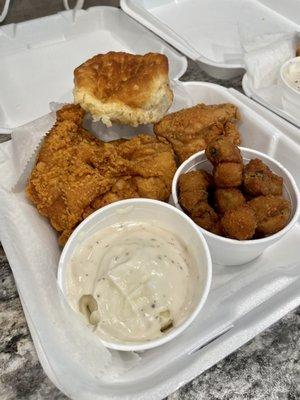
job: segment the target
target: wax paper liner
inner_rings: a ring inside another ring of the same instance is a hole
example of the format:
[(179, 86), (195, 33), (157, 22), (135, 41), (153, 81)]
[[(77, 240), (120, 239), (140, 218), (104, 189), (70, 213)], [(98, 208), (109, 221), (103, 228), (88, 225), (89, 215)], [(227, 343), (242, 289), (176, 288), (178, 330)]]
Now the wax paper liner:
[[(75, 377), (80, 373), (80, 365), (88, 365), (90, 369), (85, 371), (86, 379), (90, 376), (97, 376), (112, 379), (136, 365), (141, 357), (134, 353), (123, 353), (106, 349), (95, 335), (82, 322), (65, 301), (56, 283), (57, 266), (61, 250), (58, 245), (56, 233), (45, 218), (40, 216), (33, 205), (28, 202), (24, 193), (24, 189), (35, 162), (38, 151), (45, 136), (55, 122), (56, 117), (55, 112), (64, 105), (60, 103), (50, 103), (51, 113), (14, 130), (11, 136), (11, 141), (1, 146), (0, 159), (4, 179), (0, 181), (1, 187), (0, 197), (1, 203), (1, 238), (9, 259), (17, 282), (22, 279), (22, 284), (19, 288), (22, 298), (26, 300), (26, 306), (30, 315), (38, 313), (40, 320), (37, 328), (37, 334), (43, 346), (48, 347), (47, 355), (53, 356), (49, 364), (56, 363), (60, 356), (64, 354), (62, 367), (57, 366), (56, 371), (62, 368)], [(140, 126), (136, 128), (115, 124), (109, 128), (98, 122), (93, 122), (90, 116), (86, 115), (83, 126), (102, 140), (107, 141), (124, 137), (129, 138), (139, 133), (152, 133), (152, 126)], [(190, 104), (190, 99), (185, 89), (173, 81), (171, 85), (175, 93), (174, 102), (170, 111), (174, 111)], [(41, 314), (37, 309), (48, 310)], [(99, 359), (103, 368), (99, 369)], [(27, 285), (23, 283), (30, 280)], [(66, 358), (67, 353), (70, 357)]]

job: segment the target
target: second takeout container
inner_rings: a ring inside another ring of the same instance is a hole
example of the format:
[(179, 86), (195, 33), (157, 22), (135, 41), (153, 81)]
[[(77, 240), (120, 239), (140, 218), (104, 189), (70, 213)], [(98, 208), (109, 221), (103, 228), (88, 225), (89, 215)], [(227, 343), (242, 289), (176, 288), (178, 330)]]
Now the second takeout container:
[(200, 65), (201, 69), (216, 79), (230, 79), (244, 73), (243, 82), (243, 89), (248, 96), (279, 115), (291, 123), (300, 126), (300, 119), (285, 111), (281, 104), (281, 96), (277, 94), (279, 88), (275, 85), (260, 95), (253, 89), (245, 71), (244, 54), (254, 47), (253, 42), (260, 43), (260, 39), (270, 35), (276, 35), (289, 32), (300, 32), (300, 2), (296, 0), (163, 0), (121, 0), (121, 7), (129, 15), (154, 32), (177, 49)]
[[(257, 258), (269, 247), (277, 242), (292, 229), (299, 219), (300, 211), (300, 197), (298, 189), (294, 179), (290, 172), (279, 163), (270, 157), (258, 151), (240, 147), (242, 157), (245, 166), (251, 159), (257, 158), (261, 160), (276, 174), (283, 178), (283, 197), (290, 201), (291, 205), (291, 216), (286, 226), (278, 232), (265, 238), (252, 240), (242, 240), (240, 241), (223, 237), (212, 233), (200, 227), (199, 228), (204, 235), (211, 251), (213, 262), (224, 265), (239, 265), (247, 263)], [(174, 176), (172, 186), (172, 194), (174, 203), (177, 208), (182, 210), (178, 197), (178, 182), (180, 175), (195, 170), (204, 169), (211, 174), (213, 168), (210, 162), (208, 161), (204, 151), (202, 151), (193, 155), (182, 164), (177, 170)]]
[(155, 0), (121, 0), (121, 7), (128, 14), (171, 44), (185, 55), (199, 63), (202, 69), (217, 79), (230, 79), (242, 73), (245, 67), (243, 60), (244, 45), (250, 43), (253, 37), (271, 33), (277, 33), (283, 31), (300, 30), (300, 2), (293, 0), (213, 0)]

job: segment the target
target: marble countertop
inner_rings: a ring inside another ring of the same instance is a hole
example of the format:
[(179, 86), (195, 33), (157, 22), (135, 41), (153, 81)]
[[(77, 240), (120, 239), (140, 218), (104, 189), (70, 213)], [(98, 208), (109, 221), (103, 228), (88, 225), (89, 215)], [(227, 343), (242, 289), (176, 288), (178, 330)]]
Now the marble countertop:
[[(194, 380), (168, 397), (168, 400), (266, 400), (300, 400), (300, 308), (288, 314), (279, 322), (265, 331)], [(11, 270), (3, 249), (0, 245), (0, 400), (57, 400), (68, 399), (51, 382), (44, 373), (39, 363), (23, 312)], [(21, 8), (10, 11), (7, 22), (15, 22), (35, 16), (47, 15), (47, 7), (42, 10), (38, 0), (14, 1), (15, 7), (19, 4)], [(213, 82), (241, 90), (241, 77), (228, 81), (216, 81), (203, 72), (196, 63), (189, 61), (189, 68), (181, 80), (190, 81), (197, 80)], [(59, 11), (61, 7), (60, 1), (42, 1), (48, 3), (48, 13)], [(87, 6), (96, 5), (97, 1), (86, 1)], [(116, 5), (117, 1), (103, 3)]]

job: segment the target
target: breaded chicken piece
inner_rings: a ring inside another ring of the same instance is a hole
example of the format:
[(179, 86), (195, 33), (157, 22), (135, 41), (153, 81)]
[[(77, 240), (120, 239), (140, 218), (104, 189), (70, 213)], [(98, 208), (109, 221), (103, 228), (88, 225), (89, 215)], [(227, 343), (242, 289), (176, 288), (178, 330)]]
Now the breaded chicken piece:
[(180, 163), (196, 152), (204, 150), (209, 142), (214, 139), (221, 136), (226, 137), (236, 145), (240, 144), (240, 140), (238, 132), (233, 123), (240, 119), (237, 107), (228, 103), (217, 105), (211, 105), (199, 104), (193, 107), (187, 108), (167, 115), (160, 121), (154, 125), (154, 132), (158, 138), (171, 144)]
[(133, 197), (147, 197), (166, 201), (170, 195), (172, 178), (176, 168), (172, 150), (167, 144), (161, 143), (154, 137), (142, 135), (130, 140), (121, 140), (109, 143), (102, 142), (81, 127), (84, 113), (80, 106), (68, 105), (57, 112), (57, 121), (46, 137), (38, 155), (37, 161), (27, 185), (26, 190), (27, 196), (36, 206), (39, 212), (50, 220), (51, 224), (60, 233), (60, 243), (64, 244), (72, 231), (87, 215), (98, 208), (117, 200)]
[[(116, 141), (103, 144), (105, 148), (112, 142), (119, 158), (127, 161), (127, 173), (116, 176), (109, 192), (96, 197), (91, 203), (84, 213), (85, 217), (97, 209), (114, 201), (130, 198), (141, 197), (167, 201), (170, 195), (172, 179), (176, 169), (173, 153), (169, 146), (163, 143), (158, 142), (155, 137), (147, 135), (140, 135), (129, 140)], [(102, 174), (106, 174), (105, 170), (111, 167), (100, 163), (96, 165)]]

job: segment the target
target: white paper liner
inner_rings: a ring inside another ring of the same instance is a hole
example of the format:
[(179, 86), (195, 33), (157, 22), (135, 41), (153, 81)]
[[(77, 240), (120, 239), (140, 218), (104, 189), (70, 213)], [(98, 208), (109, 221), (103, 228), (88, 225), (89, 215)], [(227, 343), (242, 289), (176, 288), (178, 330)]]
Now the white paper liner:
[[(56, 280), (57, 267), (61, 249), (58, 244), (57, 235), (46, 218), (41, 217), (35, 208), (26, 198), (24, 191), (26, 184), (36, 160), (37, 153), (46, 134), (52, 127), (56, 119), (56, 111), (65, 104), (52, 102), (50, 106), (50, 113), (34, 121), (15, 129), (11, 136), (11, 141), (0, 148), (0, 163), (4, 179), (0, 181), (1, 225), (1, 238), (9, 259), (11, 254), (13, 260), (11, 264), (16, 281), (26, 279), (25, 275), (30, 272), (33, 277), (32, 286), (33, 296), (31, 290), (23, 289), (23, 285), (19, 288), (22, 298), (26, 300), (26, 305), (30, 315), (37, 313), (39, 307), (47, 311), (46, 315), (42, 315), (39, 324), (37, 334), (41, 342), (52, 348), (53, 360), (49, 360), (50, 366), (57, 358), (57, 352), (66, 353), (73, 356), (64, 361), (64, 369), (68, 369), (69, 373), (76, 377), (81, 365), (89, 365), (90, 369), (86, 371), (87, 376), (91, 375), (110, 380), (136, 366), (140, 359), (137, 354), (130, 352), (125, 353), (109, 350), (103, 346), (99, 340), (82, 322), (65, 301), (57, 285)], [(94, 122), (87, 114), (84, 120), (84, 127), (95, 134), (99, 139), (106, 141), (117, 139), (121, 137), (129, 138), (139, 133), (152, 133), (152, 126), (143, 125), (136, 128), (115, 124), (109, 128), (98, 122)], [(175, 111), (190, 104), (190, 97), (184, 88), (173, 81), (170, 85), (176, 93), (171, 111)], [(43, 304), (35, 302), (37, 298), (42, 298)], [(103, 368), (99, 369), (99, 359)], [(34, 229), (27, 228), (34, 225)], [(47, 291), (42, 290), (46, 287)]]
[(238, 30), (241, 46), (244, 52), (243, 58), (246, 70), (248, 92), (251, 91), (254, 99), (260, 102), (289, 121), (295, 124), (295, 117), (297, 120), (297, 112), (293, 112), (291, 106), (284, 101), (283, 94), (279, 78), (281, 66), (288, 60), (295, 57), (296, 48), (300, 41), (299, 28), (290, 21), (271, 11), (268, 18), (265, 16), (258, 20), (251, 18), (251, 12), (254, 15), (257, 4), (250, 0), (245, 0), (241, 2), (243, 10), (240, 14), (238, 25)]
[(248, 77), (251, 81), (252, 87), (256, 90), (266, 88), (277, 83), (279, 76), (279, 70), (283, 63), (289, 59), (295, 57), (295, 33), (288, 34), (284, 33), (277, 34), (272, 34), (261, 37), (256, 37), (252, 43), (251, 50), (245, 53), (245, 63)]

